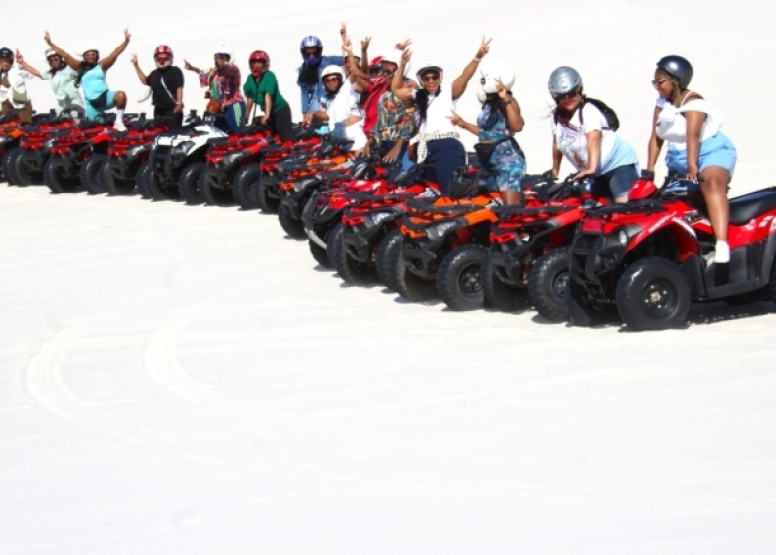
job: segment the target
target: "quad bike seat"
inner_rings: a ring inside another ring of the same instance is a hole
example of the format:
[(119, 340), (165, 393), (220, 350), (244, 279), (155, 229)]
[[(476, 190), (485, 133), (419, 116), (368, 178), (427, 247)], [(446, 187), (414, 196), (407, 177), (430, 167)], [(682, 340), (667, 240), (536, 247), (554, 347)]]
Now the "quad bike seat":
[(744, 225), (754, 218), (776, 207), (776, 187), (747, 194), (730, 200), (730, 223), (739, 226)]

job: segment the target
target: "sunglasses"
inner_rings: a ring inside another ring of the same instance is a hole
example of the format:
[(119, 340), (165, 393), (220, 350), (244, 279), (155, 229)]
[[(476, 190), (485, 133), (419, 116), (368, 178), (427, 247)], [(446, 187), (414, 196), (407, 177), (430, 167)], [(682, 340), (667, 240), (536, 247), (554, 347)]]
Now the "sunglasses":
[(421, 77), (421, 81), (425, 82), (438, 81), (440, 77), (439, 74), (435, 73), (431, 73), (424, 75)]
[(333, 82), (341, 79), (341, 77), (336, 75), (329, 75), (331, 76), (326, 76), (323, 80), (324, 83), (329, 82)]
[(664, 82), (672, 80), (669, 78), (664, 78), (662, 79), (656, 80), (652, 80), (651, 83), (654, 86), (652, 87), (658, 88)]
[(565, 93), (553, 94), (553, 99), (557, 102), (555, 103), (565, 100), (571, 99), (577, 97), (580, 93), (580, 89), (576, 89)]
[(252, 60), (250, 63), (251, 66), (256, 65), (264, 65), (265, 63), (265, 61), (261, 60)]
[(229, 61), (230, 57), (228, 54), (216, 54), (214, 57), (214, 59), (219, 60)]

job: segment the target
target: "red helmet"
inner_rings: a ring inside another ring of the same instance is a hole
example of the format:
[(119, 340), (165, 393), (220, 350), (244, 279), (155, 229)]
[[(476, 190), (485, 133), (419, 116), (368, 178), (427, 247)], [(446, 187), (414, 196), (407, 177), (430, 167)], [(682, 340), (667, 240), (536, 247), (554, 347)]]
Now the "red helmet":
[[(256, 77), (270, 69), (270, 57), (265, 51), (259, 50), (255, 50), (249, 57), (249, 65), (251, 69), (251, 74)], [(255, 61), (263, 62), (263, 64), (254, 64)]]
[(153, 56), (156, 63), (157, 67), (161, 68), (170, 66), (173, 62), (173, 52), (171, 48), (167, 46), (163, 45), (158, 47), (154, 50), (154, 54)]

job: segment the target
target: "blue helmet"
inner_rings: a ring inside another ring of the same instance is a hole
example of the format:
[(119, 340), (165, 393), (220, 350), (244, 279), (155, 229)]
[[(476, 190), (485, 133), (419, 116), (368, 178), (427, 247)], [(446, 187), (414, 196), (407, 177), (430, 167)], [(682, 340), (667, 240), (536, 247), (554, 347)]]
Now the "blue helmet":
[(323, 46), (321, 41), (318, 37), (312, 36), (307, 36), (302, 40), (300, 45), (300, 49), (309, 48), (322, 48)]

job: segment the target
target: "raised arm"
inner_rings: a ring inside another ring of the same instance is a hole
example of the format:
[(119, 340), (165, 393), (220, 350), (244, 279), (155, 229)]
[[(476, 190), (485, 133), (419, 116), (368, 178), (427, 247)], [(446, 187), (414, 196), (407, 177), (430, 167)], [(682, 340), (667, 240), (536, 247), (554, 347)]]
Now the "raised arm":
[(355, 62), (355, 56), (351, 48), (343, 47), (343, 51), (348, 59), (350, 70), (350, 79), (351, 83), (354, 83), (363, 87), (368, 79), (368, 75), (364, 73), (360, 67)]
[(128, 29), (124, 29), (124, 41), (117, 47), (106, 57), (99, 62), (99, 64), (105, 72), (115, 63), (115, 62), (120, 54), (125, 50), (128, 45), (130, 41), (131, 36)]
[(477, 125), (467, 122), (455, 112), (453, 110), (451, 116), (448, 116), (454, 126), (460, 127), (466, 130), (475, 135), (479, 135), (480, 129)]
[(143, 85), (147, 85), (147, 77), (144, 73), (139, 66), (137, 54), (132, 54), (131, 62), (133, 65), (136, 73), (140, 81)]
[(647, 170), (654, 173), (655, 166), (664, 142), (661, 138), (657, 136), (656, 129), (658, 118), (662, 108), (658, 106), (656, 106), (654, 111), (652, 125), (652, 131), (648, 147)]
[(17, 49), (15, 54), (15, 58), (17, 62), (18, 62), (22, 69), (35, 76), (41, 79), (41, 75), (39, 71), (25, 62), (23, 57), (19, 50)]
[(483, 57), (489, 52), (491, 39), (486, 39), (483, 37), (482, 43), (475, 56), (464, 69), (462, 74), (452, 82), (452, 96), (453, 100), (459, 99), (464, 93), (469, 82), (473, 76)]
[(412, 90), (405, 84), (404, 79), (405, 68), (411, 59), (412, 51), (408, 49), (402, 53), (399, 66), (395, 73), (394, 73), (391, 85), (391, 90), (396, 97), (403, 102), (410, 102), (412, 99)]
[(371, 37), (365, 37), (361, 42), (361, 56), (360, 67), (361, 73), (367, 76), (368, 79), (369, 63), (368, 52), (368, 48), (371, 42)]
[(55, 45), (51, 40), (50, 35), (47, 30), (44, 35), (44, 40), (50, 48), (56, 52), (60, 56), (64, 59), (68, 66), (75, 70), (79, 69), (82, 60), (75, 58), (61, 48)]
[(500, 79), (497, 80), (498, 93), (502, 103), (501, 110), (507, 121), (509, 129), (514, 132), (521, 132), (524, 126), (524, 120), (522, 116), (519, 104), (515, 98), (511, 95), (509, 93), (506, 87)]

